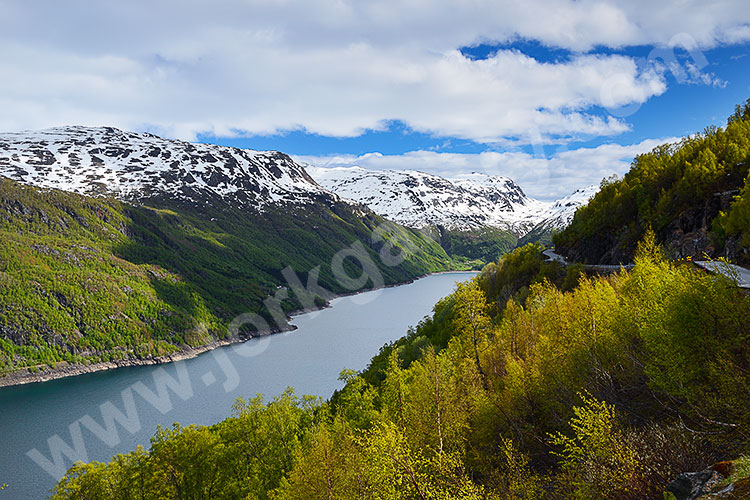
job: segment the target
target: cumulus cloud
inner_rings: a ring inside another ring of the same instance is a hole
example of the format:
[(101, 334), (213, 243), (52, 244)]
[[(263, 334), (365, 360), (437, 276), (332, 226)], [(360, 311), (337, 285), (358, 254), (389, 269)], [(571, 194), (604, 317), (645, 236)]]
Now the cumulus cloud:
[[(69, 2), (7, 0), (0, 18), (0, 67), (4, 68), (0, 86), (0, 129), (40, 128), (62, 124), (112, 125), (130, 129), (146, 129), (189, 140), (202, 131), (216, 135), (265, 134), (298, 129), (330, 136), (355, 136), (367, 129), (381, 129), (389, 120), (401, 120), (415, 130), (483, 142), (565, 142), (569, 137), (614, 135), (629, 129), (625, 119), (599, 113), (597, 109), (638, 105), (667, 90), (664, 74), (624, 56), (588, 52), (600, 46), (619, 47), (641, 44), (676, 45), (693, 50), (750, 39), (750, 13), (741, 0), (717, 8), (706, 2), (626, 2), (531, 0), (525, 2), (479, 0), (465, 4), (447, 0), (391, 0), (363, 2), (341, 0), (213, 1), (182, 0), (110, 2), (76, 0)], [(457, 49), (482, 42), (501, 44), (520, 38), (574, 51), (568, 59), (544, 63), (512, 49), (502, 49), (483, 60), (468, 59)]]
[(447, 177), (475, 172), (509, 177), (519, 184), (529, 196), (549, 201), (561, 198), (579, 188), (600, 183), (603, 178), (614, 174), (621, 176), (628, 171), (634, 156), (647, 152), (661, 144), (678, 141), (677, 137), (662, 139), (649, 139), (633, 145), (605, 144), (592, 148), (562, 149), (546, 158), (522, 152), (485, 152), (473, 154), (436, 152), (420, 150), (398, 155), (383, 155), (379, 153), (369, 153), (364, 155), (298, 156), (294, 158), (299, 161), (322, 167), (359, 166), (363, 168), (377, 170), (416, 170)]

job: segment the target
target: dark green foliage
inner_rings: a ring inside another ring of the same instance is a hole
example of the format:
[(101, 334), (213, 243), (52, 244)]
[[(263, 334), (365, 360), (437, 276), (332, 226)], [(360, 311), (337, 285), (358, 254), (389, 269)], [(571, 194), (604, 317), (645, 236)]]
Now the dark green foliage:
[[(289, 210), (270, 210), (261, 215), (224, 207), (201, 210), (162, 203), (162, 208), (138, 207), (107, 199), (96, 199), (55, 190), (42, 190), (0, 179), (0, 336), (0, 375), (22, 368), (65, 361), (74, 363), (146, 358), (172, 353), (188, 345), (197, 346), (228, 336), (227, 323), (240, 313), (255, 312), (271, 318), (262, 302), (286, 282), (280, 272), (289, 265), (306, 284), (308, 272), (320, 266), (318, 284), (332, 293), (348, 292), (331, 273), (332, 255), (360, 241), (386, 284), (398, 283), (432, 272), (446, 269), (450, 261), (439, 245), (420, 233), (384, 221), (373, 214), (360, 217), (343, 205), (314, 204)], [(386, 265), (379, 254), (385, 241), (394, 245), (393, 254), (407, 247), (407, 258), (397, 266)], [(302, 307), (291, 291), (281, 305), (285, 313)], [(355, 258), (344, 261), (345, 270), (355, 278), (362, 273)], [(381, 226), (380, 237), (373, 238), (374, 228)]]
[(736, 249), (734, 253), (738, 254), (739, 260), (746, 262), (750, 261), (748, 254), (750, 251), (750, 172), (745, 180), (744, 186), (738, 195), (734, 197), (733, 201), (728, 212), (722, 212), (718, 218), (714, 220), (714, 230), (718, 239), (727, 247), (734, 246)]
[(476, 269), (480, 269), (483, 264), (496, 261), (499, 257), (515, 248), (518, 241), (517, 237), (508, 231), (492, 227), (483, 227), (485, 228), (469, 231), (441, 230), (440, 243), (448, 254), (457, 258), (464, 258), (473, 263)]
[(747, 260), (747, 236), (738, 244), (725, 246), (727, 235), (748, 234), (742, 200), (736, 200), (728, 218), (722, 223), (718, 232), (714, 221), (732, 200), (731, 194), (743, 187), (750, 165), (750, 100), (742, 106), (738, 106), (725, 128), (709, 127), (703, 132), (674, 144), (666, 144), (636, 158), (629, 172), (620, 180), (604, 180), (599, 193), (585, 206), (578, 210), (571, 225), (553, 238), (558, 250), (577, 261), (593, 263), (631, 262), (636, 246), (648, 228), (652, 228), (669, 253), (676, 257), (701, 256), (703, 252)]
[(521, 247), (531, 243), (539, 243), (545, 245), (551, 245), (553, 236), (560, 231), (548, 228), (544, 223), (541, 223), (536, 226), (529, 232), (519, 239), (518, 246)]

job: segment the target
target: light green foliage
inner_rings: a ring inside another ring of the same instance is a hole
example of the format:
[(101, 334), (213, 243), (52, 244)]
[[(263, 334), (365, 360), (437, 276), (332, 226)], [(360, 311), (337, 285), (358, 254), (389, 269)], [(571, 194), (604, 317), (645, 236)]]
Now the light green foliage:
[[(405, 367), (399, 348), (390, 350), (381, 376), (373, 382), (352, 372), (341, 373), (347, 385), (326, 405), (287, 393), (266, 406), (260, 398), (238, 402), (233, 417), (211, 428), (180, 427), (157, 432), (150, 451), (116, 457), (108, 464), (77, 464), (58, 487), (56, 499), (75, 498), (78, 491), (93, 491), (88, 499), (109, 498), (145, 487), (164, 498), (177, 498), (178, 487), (199, 496), (210, 490), (213, 498), (343, 499), (442, 498), (554, 499), (559, 498), (660, 498), (665, 484), (674, 474), (710, 463), (717, 449), (749, 450), (747, 408), (749, 380), (747, 373), (750, 301), (728, 280), (665, 260), (650, 234), (641, 246), (634, 270), (604, 277), (580, 279), (577, 288), (565, 293), (548, 282), (531, 284), (525, 303), (510, 299), (495, 319), (487, 313), (497, 298), (480, 277), (460, 288), (448, 301), (451, 313), (432, 317), (431, 331), (454, 330), (441, 351), (428, 345)], [(480, 332), (474, 350), (473, 331)]]
[(491, 320), (488, 314), (489, 307), (484, 293), (475, 279), (464, 283), (457, 283), (454, 294), (455, 304), (454, 330), (457, 334), (456, 338), (462, 347), (462, 351), (469, 350), (473, 355), (478, 372), (484, 381), (485, 377), (480, 358), (480, 351), (484, 351), (489, 340), (492, 328)]
[(337, 393), (333, 399), (336, 403), (345, 419), (353, 426), (358, 429), (368, 429), (372, 427), (378, 418), (375, 406), (375, 399), (377, 395), (374, 389), (360, 376), (352, 370), (343, 370), (338, 379), (347, 383), (343, 390)]
[(430, 456), (439, 456), (449, 452), (462, 452), (464, 447), (464, 439), (472, 409), (472, 402), (464, 397), (456, 368), (447, 356), (437, 356), (433, 349), (428, 349), (423, 359), (413, 364), (407, 372), (403, 385), (400, 406), (395, 413), (403, 416), (402, 428), (410, 443)]
[(283, 481), (280, 490), (272, 497), (280, 499), (329, 499), (368, 498), (379, 485), (371, 483), (371, 474), (368, 474), (368, 466), (360, 448), (360, 443), (353, 430), (343, 418), (337, 418), (329, 425), (321, 423), (309, 432), (306, 439), (306, 446), (296, 453), (295, 465), (289, 474), (288, 479)]
[(605, 498), (621, 498), (634, 497), (641, 469), (636, 453), (625, 441), (625, 437), (619, 426), (613, 406), (585, 395), (580, 395), (584, 405), (574, 407), (570, 425), (574, 435), (570, 437), (559, 432), (552, 437), (553, 444), (560, 447), (561, 464), (564, 472), (563, 481), (568, 483), (564, 486), (571, 488), (570, 494), (576, 498), (586, 499)]
[(235, 406), (235, 416), (211, 427), (174, 425), (171, 429), (158, 429), (147, 452), (140, 449), (129, 454), (116, 456), (107, 465), (98, 463), (74, 465), (56, 487), (52, 500), (65, 499), (190, 499), (267, 498), (291, 469), (306, 431), (313, 425), (313, 412), (319, 408), (319, 402), (310, 398), (298, 398), (289, 390), (270, 403), (264, 404), (259, 396), (248, 401), (239, 400)]

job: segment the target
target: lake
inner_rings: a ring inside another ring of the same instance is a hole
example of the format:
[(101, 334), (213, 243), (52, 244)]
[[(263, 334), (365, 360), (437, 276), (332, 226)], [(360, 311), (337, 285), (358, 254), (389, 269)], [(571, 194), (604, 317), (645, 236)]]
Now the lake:
[(170, 426), (173, 422), (208, 425), (229, 417), (234, 399), (262, 393), (270, 398), (292, 386), (298, 395), (309, 394), (327, 398), (343, 385), (337, 378), (342, 369), (362, 370), (384, 344), (399, 338), (431, 311), (436, 301), (452, 292), (455, 282), (469, 279), (475, 273), (447, 273), (428, 276), (408, 284), (335, 299), (329, 308), (296, 316), (291, 323), (297, 326), (296, 330), (251, 340), (246, 343), (223, 347), (188, 360), (159, 366), (130, 367), (39, 383), (0, 389), (0, 482), (9, 484), (0, 494), (0, 499), (44, 499), (55, 482), (76, 459), (106, 461), (114, 454), (130, 451), (140, 444), (147, 447), (157, 425)]

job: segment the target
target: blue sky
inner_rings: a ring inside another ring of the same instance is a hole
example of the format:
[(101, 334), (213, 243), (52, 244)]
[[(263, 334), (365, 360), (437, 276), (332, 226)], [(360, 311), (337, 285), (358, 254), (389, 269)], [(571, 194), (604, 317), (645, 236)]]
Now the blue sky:
[[(720, 81), (713, 85), (703, 83), (678, 81), (672, 73), (667, 72), (668, 89), (664, 94), (654, 97), (624, 115), (631, 129), (614, 137), (604, 136), (583, 137), (567, 143), (568, 147), (594, 147), (606, 143), (631, 144), (658, 137), (678, 137), (699, 132), (709, 125), (723, 126), (736, 105), (750, 98), (750, 44), (742, 43), (729, 46), (722, 46), (703, 52), (708, 64), (703, 70)], [(404, 121), (394, 120), (387, 124), (387, 130), (368, 130), (356, 137), (325, 136), (301, 130), (285, 131), (280, 133), (234, 137), (218, 137), (212, 134), (198, 134), (198, 141), (244, 148), (280, 150), (294, 155), (319, 155), (338, 154), (361, 155), (373, 152), (393, 155), (421, 149), (457, 153), (476, 153), (484, 151), (503, 151), (514, 149), (534, 153), (534, 148), (526, 143), (510, 149), (501, 145), (484, 144), (465, 139), (414, 131)], [(574, 55), (569, 51), (545, 47), (533, 42), (524, 41), (498, 46), (483, 45), (461, 48), (462, 52), (476, 59), (485, 58), (494, 51), (508, 48), (522, 52), (537, 60), (548, 62), (566, 60)], [(647, 59), (654, 46), (638, 46), (620, 50), (600, 49), (597, 53), (620, 54), (639, 59)], [(678, 60), (689, 60), (690, 56), (686, 51), (677, 49)], [(593, 110), (602, 117), (610, 113), (605, 107)], [(557, 148), (547, 147), (550, 152)]]
[(72, 2), (6, 0), (0, 21), (1, 63), (5, 75), (0, 81), (0, 130), (9, 131), (75, 124), (153, 132), (168, 137), (249, 148), (282, 150), (303, 161), (325, 166), (361, 165), (370, 168), (413, 168), (448, 176), (473, 171), (514, 178), (530, 195), (551, 200), (615, 173), (624, 174), (634, 156), (662, 142), (699, 131), (709, 124), (722, 125), (734, 106), (750, 96), (750, 12), (744, 0), (726, 0), (720, 4), (693, 0), (655, 1), (549, 0), (480, 0), (458, 4), (451, 0), (381, 0), (363, 3), (352, 0), (216, 1), (102, 2), (79, 0)]

